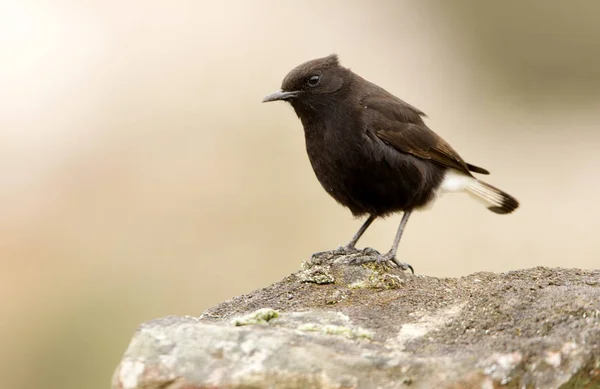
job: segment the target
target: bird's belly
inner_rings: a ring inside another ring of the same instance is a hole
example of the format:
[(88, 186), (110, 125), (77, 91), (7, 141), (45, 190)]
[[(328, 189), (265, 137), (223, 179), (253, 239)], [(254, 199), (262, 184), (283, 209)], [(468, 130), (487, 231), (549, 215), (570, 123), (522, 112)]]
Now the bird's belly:
[(418, 208), (428, 203), (434, 196), (434, 187), (440, 184), (429, 178), (428, 161), (424, 161), (408, 156), (402, 155), (389, 158), (373, 158), (368, 154), (346, 150), (344, 154), (320, 153), (309, 153), (311, 164), (319, 181), (325, 190), (337, 201), (351, 210), (354, 215), (370, 214), (383, 216), (390, 213)]

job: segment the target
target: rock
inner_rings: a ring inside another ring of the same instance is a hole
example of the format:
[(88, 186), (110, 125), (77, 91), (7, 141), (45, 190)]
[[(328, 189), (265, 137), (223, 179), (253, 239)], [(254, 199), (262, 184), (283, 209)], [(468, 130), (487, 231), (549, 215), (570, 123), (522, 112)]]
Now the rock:
[(374, 263), (348, 264), (350, 257), (320, 256), (303, 265), (302, 270), (269, 287), (224, 302), (206, 311), (199, 317), (168, 317), (147, 322), (138, 329), (113, 377), (113, 389), (294, 388), (457, 388), (600, 388), (600, 271), (536, 268), (499, 274), (479, 273), (457, 279), (442, 279), (409, 274)]

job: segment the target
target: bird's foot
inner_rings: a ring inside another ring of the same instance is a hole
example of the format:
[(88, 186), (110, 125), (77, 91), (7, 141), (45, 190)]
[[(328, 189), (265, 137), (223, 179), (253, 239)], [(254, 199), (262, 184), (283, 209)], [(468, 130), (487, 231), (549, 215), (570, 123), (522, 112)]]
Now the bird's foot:
[(343, 246), (339, 246), (335, 249), (331, 250), (323, 251), (312, 254), (311, 259), (311, 263), (320, 263), (324, 261), (330, 261), (336, 259), (340, 257), (371, 255), (374, 253), (380, 254), (371, 248), (367, 248), (360, 250), (354, 246), (348, 244)]
[(402, 270), (405, 271), (410, 269), (413, 275), (414, 273), (414, 268), (408, 263), (399, 261), (393, 254), (388, 252), (387, 254), (378, 256), (377, 260), (381, 263), (382, 262), (392, 262)]
[(360, 251), (360, 250), (355, 247), (354, 245), (347, 244), (343, 246), (338, 246), (338, 248), (334, 250), (333, 250), (336, 254), (341, 255), (345, 255), (354, 254)]
[(334, 261), (354, 265), (359, 265), (365, 263), (371, 263), (375, 262), (380, 264), (387, 265), (392, 264), (405, 271), (410, 269), (414, 275), (414, 269), (410, 264), (398, 261), (396, 257), (390, 252), (383, 254), (372, 248), (368, 247), (359, 250), (353, 246), (346, 245), (344, 246), (340, 246), (336, 249), (314, 253), (311, 257), (311, 264), (321, 264), (325, 262), (330, 262)]
[(357, 256), (351, 259), (349, 263), (353, 264), (357, 264), (370, 263), (375, 262), (384, 265), (388, 265), (391, 263), (399, 268), (404, 271), (410, 269), (414, 275), (414, 269), (410, 264), (403, 262), (398, 261), (394, 254), (389, 252), (385, 254), (381, 254), (375, 250), (371, 249), (370, 248), (370, 252), (365, 252), (364, 255)]

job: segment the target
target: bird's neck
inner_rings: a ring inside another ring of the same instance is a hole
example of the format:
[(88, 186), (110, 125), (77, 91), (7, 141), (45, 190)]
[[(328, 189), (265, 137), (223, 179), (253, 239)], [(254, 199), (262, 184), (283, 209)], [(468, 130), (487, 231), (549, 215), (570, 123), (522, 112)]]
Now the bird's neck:
[(306, 102), (300, 102), (292, 104), (295, 111), (298, 117), (301, 121), (305, 129), (313, 126), (317, 126), (324, 122), (324, 113), (317, 109), (317, 108)]
[(306, 131), (310, 131), (312, 129), (326, 127), (339, 120), (343, 110), (342, 108), (346, 103), (342, 96), (337, 96), (328, 100), (316, 101), (298, 101), (291, 103), (297, 115), (301, 121)]

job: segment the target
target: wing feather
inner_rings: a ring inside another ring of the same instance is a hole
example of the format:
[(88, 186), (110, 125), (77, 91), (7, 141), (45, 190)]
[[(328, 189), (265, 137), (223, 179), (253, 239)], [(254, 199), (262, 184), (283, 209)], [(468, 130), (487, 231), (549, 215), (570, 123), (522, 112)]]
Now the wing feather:
[(411, 154), (419, 158), (433, 161), (445, 167), (452, 168), (470, 175), (470, 171), (485, 174), (490, 174), (485, 169), (466, 163), (460, 156), (449, 144), (427, 127), (423, 120), (424, 113), (392, 95), (380, 97), (368, 97), (363, 100), (364, 107), (365, 121), (368, 125), (367, 130), (372, 132), (381, 140), (399, 151)]

